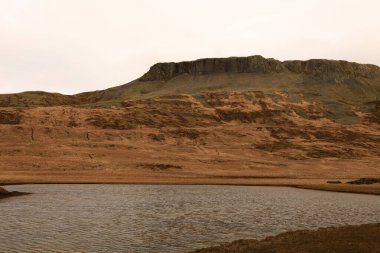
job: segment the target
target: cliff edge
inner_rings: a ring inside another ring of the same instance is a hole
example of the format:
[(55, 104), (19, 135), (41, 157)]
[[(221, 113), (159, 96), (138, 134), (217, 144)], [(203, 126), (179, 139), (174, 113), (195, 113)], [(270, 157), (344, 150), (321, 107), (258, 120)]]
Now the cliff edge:
[(340, 83), (352, 78), (373, 78), (380, 73), (380, 67), (368, 64), (361, 64), (344, 61), (318, 59), (314, 59), (306, 61), (286, 61), (282, 62), (272, 58), (265, 58), (256, 54), (256, 56), (242, 57), (218, 58), (209, 58), (177, 63), (159, 63), (152, 66), (148, 72), (138, 80), (142, 81), (169, 80), (179, 75), (184, 74), (195, 75), (193, 76), (221, 73), (265, 73), (263, 74), (289, 72), (309, 75), (317, 79), (329, 82)]

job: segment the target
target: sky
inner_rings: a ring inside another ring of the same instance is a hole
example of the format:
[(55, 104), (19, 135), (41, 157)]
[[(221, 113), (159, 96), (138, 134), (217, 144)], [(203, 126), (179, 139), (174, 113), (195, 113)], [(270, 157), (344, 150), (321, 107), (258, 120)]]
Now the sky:
[(299, 59), (304, 60), (315, 58), (338, 59), (380, 65), (380, 0), (201, 0), (0, 0), (0, 93), (12, 93), (24, 91), (39, 90), (69, 94), (108, 88), (126, 83), (136, 79), (148, 71), (150, 66), (158, 62), (172, 62), (192, 60), (203, 58), (258, 55), (281, 60)]

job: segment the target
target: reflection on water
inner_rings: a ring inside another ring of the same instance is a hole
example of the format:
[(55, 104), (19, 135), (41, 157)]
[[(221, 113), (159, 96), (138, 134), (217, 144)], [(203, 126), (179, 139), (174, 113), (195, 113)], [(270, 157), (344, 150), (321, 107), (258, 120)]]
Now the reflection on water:
[(185, 252), (195, 249), (243, 238), (262, 238), (288, 230), (303, 229), (313, 229), (326, 226), (380, 222), (380, 196), (325, 192), (278, 187), (199, 186), (98, 185), (23, 185), (6, 187), (6, 189), (31, 192), (35, 194), (1, 200), (0, 205), (1, 220), (0, 225), (0, 252), (78, 252), (93, 253), (108, 252), (112, 253), (169, 252)]

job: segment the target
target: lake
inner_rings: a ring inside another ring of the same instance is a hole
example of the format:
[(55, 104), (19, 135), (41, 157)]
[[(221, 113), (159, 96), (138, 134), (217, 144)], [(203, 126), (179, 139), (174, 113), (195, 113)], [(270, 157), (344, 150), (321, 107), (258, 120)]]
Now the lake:
[(1, 220), (0, 225), (0, 252), (39, 252), (106, 253), (186, 252), (199, 248), (211, 246), (239, 239), (260, 239), (286, 231), (302, 229), (316, 229), (320, 227), (363, 224), (380, 222), (380, 197), (371, 195), (313, 191), (286, 187), (232, 186), (190, 186), (144, 185), (19, 185), (5, 187), (7, 189), (34, 193), (30, 195), (4, 199), (0, 201)]

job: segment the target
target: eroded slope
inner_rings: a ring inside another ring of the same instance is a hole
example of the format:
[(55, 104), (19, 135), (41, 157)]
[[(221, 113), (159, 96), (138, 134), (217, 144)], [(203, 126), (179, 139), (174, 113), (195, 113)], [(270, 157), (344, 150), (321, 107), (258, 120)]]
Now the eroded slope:
[(380, 132), (379, 125), (373, 121), (375, 114), (356, 112), (361, 123), (346, 125), (338, 123), (328, 118), (329, 112), (323, 103), (305, 100), (301, 95), (296, 102), (285, 94), (273, 94), (269, 96), (260, 91), (236, 92), (208, 93), (196, 96), (186, 95), (165, 96), (151, 99), (124, 101), (120, 107), (107, 108), (43, 107), (26, 109), (4, 108), (0, 111), (0, 157), (0, 180), (71, 181), (104, 181), (151, 182), (149, 180), (167, 182), (207, 182), (211, 180), (225, 180), (229, 178), (242, 180), (258, 178), (265, 179), (312, 179), (369, 177), (379, 175), (380, 149)]
[(69, 96), (36, 92), (0, 96), (0, 181), (17, 182), (104, 182), (207, 183), (272, 184), (293, 185), (308, 182), (324, 182), (328, 179), (352, 179), (360, 177), (375, 177), (380, 175), (380, 101), (379, 67), (339, 61), (316, 60), (304, 61), (279, 61), (255, 56), (246, 58), (204, 59), (193, 62), (156, 64), (141, 78), (128, 84), (106, 90)]

